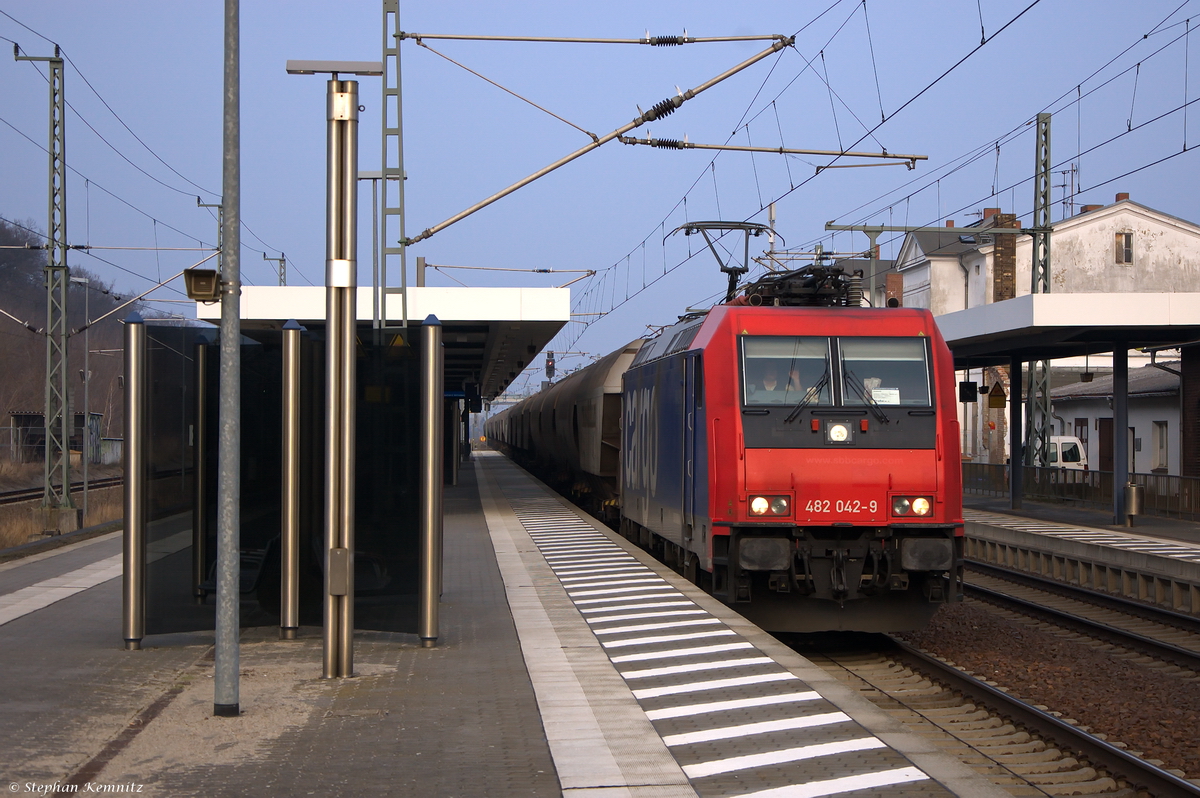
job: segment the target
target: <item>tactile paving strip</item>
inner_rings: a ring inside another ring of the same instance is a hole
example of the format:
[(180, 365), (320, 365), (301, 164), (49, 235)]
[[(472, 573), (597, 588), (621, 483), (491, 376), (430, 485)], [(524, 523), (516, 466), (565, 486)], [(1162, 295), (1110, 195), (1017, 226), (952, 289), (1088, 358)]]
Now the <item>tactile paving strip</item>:
[(949, 795), (945, 789), (720, 620), (556, 500), (532, 489), (506, 495), (514, 512), (696, 790), (701, 796)]

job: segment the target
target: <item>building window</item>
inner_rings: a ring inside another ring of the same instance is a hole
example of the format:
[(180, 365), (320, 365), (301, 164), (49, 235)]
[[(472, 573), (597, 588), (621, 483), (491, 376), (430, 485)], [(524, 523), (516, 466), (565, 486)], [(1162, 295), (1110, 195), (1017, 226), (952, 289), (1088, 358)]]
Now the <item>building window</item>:
[(1081, 418), (1077, 417), (1074, 421), (1074, 435), (1080, 439), (1085, 453), (1088, 448), (1089, 433), (1090, 423), (1088, 418)]
[(1154, 447), (1153, 460), (1153, 469), (1156, 471), (1166, 471), (1168, 468), (1168, 421), (1153, 421), (1153, 443)]
[(1128, 265), (1133, 263), (1133, 251), (1132, 247), (1133, 239), (1133, 234), (1129, 232), (1124, 232), (1120, 233), (1116, 233), (1116, 242), (1115, 249), (1116, 263)]

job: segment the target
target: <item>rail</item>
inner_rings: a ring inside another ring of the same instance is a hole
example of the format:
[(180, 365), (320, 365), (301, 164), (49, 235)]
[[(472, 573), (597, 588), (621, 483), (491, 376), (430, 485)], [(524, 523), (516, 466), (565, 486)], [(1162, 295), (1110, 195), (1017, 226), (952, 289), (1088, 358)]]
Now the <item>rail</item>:
[[(1091, 471), (1023, 466), (1023, 498), (1063, 502), (1104, 509), (1112, 509), (1114, 473), (1105, 471)], [(1130, 480), (1144, 488), (1143, 514), (1200, 521), (1200, 478), (1160, 474), (1135, 473), (1130, 475)], [(988, 496), (1007, 496), (1009, 492), (1009, 464), (963, 463), (963, 493)]]
[(906, 665), (959, 692), (973, 702), (985, 706), (1042, 737), (1055, 742), (1059, 747), (1076, 752), (1095, 767), (1104, 769), (1159, 798), (1171, 796), (1200, 796), (1200, 787), (1151, 764), (1072, 725), (1015, 698), (894, 638), (896, 649), (895, 657)]
[[(13, 504), (41, 499), (45, 490), (41, 487), (34, 488), (10, 491), (0, 493), (0, 505)], [(88, 485), (89, 490), (94, 490), (120, 486), (123, 482), (123, 477), (118, 476), (109, 478), (89, 480)], [(81, 490), (84, 486), (83, 481), (72, 482), (71, 491)]]

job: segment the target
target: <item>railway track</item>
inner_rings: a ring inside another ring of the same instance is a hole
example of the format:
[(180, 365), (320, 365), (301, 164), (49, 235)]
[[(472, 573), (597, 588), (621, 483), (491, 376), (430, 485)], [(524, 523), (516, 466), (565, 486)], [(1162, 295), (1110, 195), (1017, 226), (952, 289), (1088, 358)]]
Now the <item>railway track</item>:
[[(13, 504), (41, 499), (45, 490), (42, 487), (12, 491), (0, 492), (0, 505)], [(123, 483), (123, 477), (112, 477), (101, 479), (89, 480), (88, 485), (89, 490), (93, 490), (119, 486)], [(71, 483), (71, 491), (82, 490), (84, 483), (80, 481)]]
[(873, 650), (844, 653), (805, 654), (917, 733), (934, 738), (937, 744), (1015, 796), (1055, 795), (1154, 796), (1200, 796), (1200, 787), (1094, 735), (1085, 728), (1008, 695), (1003, 688), (981, 680), (901, 642), (890, 639)]
[(968, 596), (1164, 661), (1200, 674), (1200, 619), (1141, 603), (1061, 583), (972, 563), (965, 588)]

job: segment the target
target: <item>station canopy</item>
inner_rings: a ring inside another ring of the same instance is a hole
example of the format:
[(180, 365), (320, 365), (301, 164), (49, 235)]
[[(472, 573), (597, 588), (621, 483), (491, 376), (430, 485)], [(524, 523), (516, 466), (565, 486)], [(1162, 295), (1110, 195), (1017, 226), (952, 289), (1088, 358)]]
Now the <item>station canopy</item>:
[(1054, 293), (1026, 295), (937, 316), (936, 322), (954, 357), (955, 368), (961, 370), (1009, 364), (1013, 358), (1023, 362), (1064, 358), (1121, 350), (1181, 345), (1200, 341), (1200, 293)]
[[(479, 382), (482, 398), (493, 399), (517, 376), (570, 320), (570, 293), (568, 288), (476, 287), (408, 287), (407, 292), (407, 316), (409, 330), (417, 334), (424, 319), (433, 314), (442, 324), (446, 390), (456, 390), (465, 382)], [(279, 329), (292, 318), (309, 329), (324, 328), (326, 313), (324, 286), (243, 286), (240, 306), (243, 326), (248, 329)], [(372, 290), (370, 286), (357, 288), (357, 311), (359, 336), (369, 335), (374, 314)], [(398, 326), (404, 314), (399, 294), (387, 294), (386, 318), (389, 326)], [(219, 323), (220, 303), (197, 303), (197, 319)], [(420, 339), (413, 337), (406, 341), (415, 346)]]

